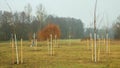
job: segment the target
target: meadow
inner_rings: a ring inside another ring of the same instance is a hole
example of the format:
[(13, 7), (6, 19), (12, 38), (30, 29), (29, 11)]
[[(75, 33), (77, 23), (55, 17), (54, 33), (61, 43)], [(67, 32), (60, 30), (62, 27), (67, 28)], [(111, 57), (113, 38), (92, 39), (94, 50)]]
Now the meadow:
[[(23, 41), (23, 63), (21, 64), (12, 64), (12, 49), (10, 41), (1, 41), (0, 44), (0, 68), (120, 68), (120, 41), (111, 40), (110, 45), (110, 54), (106, 53), (106, 47), (104, 42), (102, 41), (101, 40), (100, 51), (100, 60), (96, 62), (92, 61), (91, 52), (91, 48), (89, 49), (86, 40), (73, 39), (70, 44), (69, 41), (70, 40), (58, 40), (58, 46), (60, 47), (55, 47), (54, 45), (53, 51), (54, 49), (54, 54), (52, 57), (48, 52), (48, 48), (47, 43), (46, 41), (40, 42), (38, 42), (37, 49), (34, 48), (36, 47), (30, 47), (31, 43), (30, 41)], [(20, 61), (20, 41), (18, 41), (18, 45), (19, 59)], [(14, 55), (15, 58), (14, 59), (16, 63), (16, 55)]]

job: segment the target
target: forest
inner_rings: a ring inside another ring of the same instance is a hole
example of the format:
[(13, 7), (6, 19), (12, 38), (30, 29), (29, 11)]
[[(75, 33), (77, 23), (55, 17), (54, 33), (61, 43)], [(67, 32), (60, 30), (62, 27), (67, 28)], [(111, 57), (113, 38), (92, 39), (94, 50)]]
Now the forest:
[[(31, 12), (32, 12), (32, 8), (31, 8), (30, 4), (29, 4), (25, 6), (25, 11), (20, 12), (0, 11), (0, 40), (6, 41), (4, 40), (10, 40), (10, 39), (14, 33), (17, 35), (17, 39), (23, 38), (25, 40), (30, 40), (35, 32), (36, 36), (37, 36), (38, 31), (40, 31), (47, 25), (52, 23), (58, 25), (60, 29), (61, 34), (60, 38), (63, 39), (68, 39), (70, 37), (73, 39), (81, 39), (88, 38), (90, 33), (92, 33), (93, 36), (93, 34), (94, 28), (86, 27), (88, 28), (84, 27), (84, 23), (81, 19), (77, 19), (69, 17), (60, 17), (52, 15), (50, 15), (45, 12), (45, 8), (40, 4), (40, 6), (39, 4), (36, 11), (36, 15), (32, 15)], [(109, 33), (109, 37), (113, 39), (120, 39), (119, 34), (120, 34), (119, 30), (120, 32), (120, 17), (119, 17), (115, 20), (117, 20), (112, 26), (108, 28), (106, 27), (104, 27), (101, 29), (98, 28), (97, 31), (101, 38), (106, 36), (105, 35), (106, 31)]]

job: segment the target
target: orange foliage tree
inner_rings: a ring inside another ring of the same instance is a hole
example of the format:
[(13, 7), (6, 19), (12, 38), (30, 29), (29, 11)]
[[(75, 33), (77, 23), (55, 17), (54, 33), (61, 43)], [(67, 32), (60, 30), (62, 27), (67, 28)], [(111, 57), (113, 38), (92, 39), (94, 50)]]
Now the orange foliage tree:
[(40, 40), (45, 40), (50, 39), (50, 35), (52, 34), (52, 38), (54, 39), (55, 38), (55, 34), (57, 39), (60, 38), (60, 29), (58, 25), (54, 24), (48, 24), (47, 26), (40, 31), (38, 31), (37, 39)]

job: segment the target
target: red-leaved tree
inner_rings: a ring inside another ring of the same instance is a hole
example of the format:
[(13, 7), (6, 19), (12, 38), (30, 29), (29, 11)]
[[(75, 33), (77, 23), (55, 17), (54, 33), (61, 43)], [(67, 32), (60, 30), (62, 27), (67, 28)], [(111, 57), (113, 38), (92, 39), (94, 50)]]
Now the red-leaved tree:
[(38, 37), (37, 35), (38, 40), (45, 40), (50, 39), (50, 35), (52, 34), (52, 38), (54, 39), (55, 38), (55, 34), (57, 39), (60, 38), (60, 29), (58, 25), (54, 24), (48, 24), (47, 26), (40, 31), (38, 33)]

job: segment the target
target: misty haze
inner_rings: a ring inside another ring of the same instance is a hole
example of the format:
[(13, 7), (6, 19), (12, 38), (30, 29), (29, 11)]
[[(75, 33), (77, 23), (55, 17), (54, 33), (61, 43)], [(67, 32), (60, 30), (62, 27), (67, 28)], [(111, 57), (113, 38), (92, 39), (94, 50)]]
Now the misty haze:
[(1, 0), (0, 3), (0, 57), (0, 68), (119, 68), (120, 66), (120, 0)]

